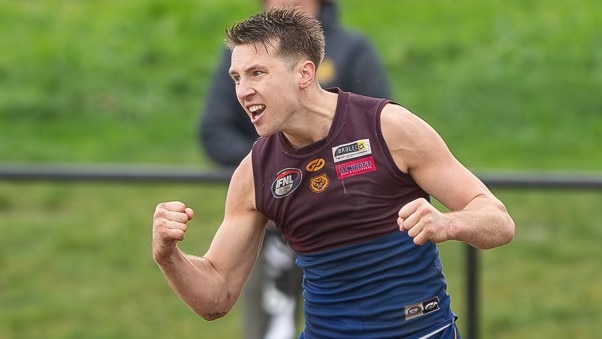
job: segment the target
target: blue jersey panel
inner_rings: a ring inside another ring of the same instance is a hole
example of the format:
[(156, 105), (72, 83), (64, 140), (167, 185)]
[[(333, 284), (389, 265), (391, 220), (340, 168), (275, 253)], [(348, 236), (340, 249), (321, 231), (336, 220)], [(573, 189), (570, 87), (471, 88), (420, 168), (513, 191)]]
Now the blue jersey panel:
[(450, 301), (440, 263), (436, 246), (431, 243), (420, 246), (415, 245), (405, 232), (398, 231), (366, 242), (315, 254), (297, 256), (297, 264), (304, 269), (304, 293), (306, 326), (303, 334), (303, 338), (418, 338), (453, 323), (455, 316), (450, 309)]

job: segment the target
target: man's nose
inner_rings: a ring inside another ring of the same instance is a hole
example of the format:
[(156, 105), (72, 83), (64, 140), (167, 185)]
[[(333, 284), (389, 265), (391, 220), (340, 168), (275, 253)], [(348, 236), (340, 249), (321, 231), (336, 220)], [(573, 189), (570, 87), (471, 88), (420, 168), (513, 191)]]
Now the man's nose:
[(248, 82), (243, 79), (241, 79), (236, 87), (236, 92), (237, 96), (239, 99), (243, 99), (254, 93), (254, 91), (252, 87)]

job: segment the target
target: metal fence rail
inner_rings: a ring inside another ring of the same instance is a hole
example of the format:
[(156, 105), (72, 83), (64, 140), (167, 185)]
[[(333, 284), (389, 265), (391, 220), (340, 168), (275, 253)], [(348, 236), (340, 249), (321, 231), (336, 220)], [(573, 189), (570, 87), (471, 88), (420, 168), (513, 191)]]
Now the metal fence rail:
[[(82, 165), (64, 164), (30, 164), (0, 163), (0, 181), (16, 182), (21, 181), (66, 181), (71, 182), (80, 181), (97, 182), (101, 181), (135, 183), (147, 182), (160, 183), (228, 183), (233, 171), (221, 169), (209, 170), (184, 166), (173, 167), (152, 165), (145, 166), (137, 165), (94, 165), (86, 164)], [(598, 191), (602, 190), (602, 173), (578, 172), (492, 172), (476, 174), (489, 188), (519, 189), (552, 189), (593, 190)], [(474, 339), (478, 337), (480, 323), (479, 314), (479, 299), (480, 295), (478, 250), (466, 244), (465, 273), (466, 305), (466, 327), (464, 335), (467, 339)]]
[[(116, 181), (135, 182), (169, 182), (228, 183), (233, 170), (215, 169), (205, 169), (189, 166), (143, 165), (103, 164), (46, 164), (0, 163), (0, 180), (9, 181)], [(491, 172), (477, 173), (480, 179), (491, 188), (497, 188), (574, 189), (598, 190), (602, 188), (602, 173), (582, 172)]]
[(167, 183), (228, 183), (232, 174), (232, 170), (219, 169), (209, 170), (188, 166), (143, 165), (83, 164), (10, 164), (0, 164), (0, 180), (11, 181), (85, 181), (93, 182), (100, 181), (135, 183), (140, 182)]

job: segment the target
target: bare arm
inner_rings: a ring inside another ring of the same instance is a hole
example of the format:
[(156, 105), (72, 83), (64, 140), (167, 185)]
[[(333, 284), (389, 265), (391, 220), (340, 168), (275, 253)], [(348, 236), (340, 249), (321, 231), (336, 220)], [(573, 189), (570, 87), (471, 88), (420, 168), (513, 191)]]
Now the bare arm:
[(396, 105), (387, 105), (382, 112), (381, 120), (383, 134), (396, 164), (403, 172), (407, 173), (428, 193), (449, 209), (448, 213), (441, 213), (425, 200), (421, 199), (408, 203), (400, 209), (398, 223), (401, 231), (407, 231), (417, 244), (423, 244), (428, 241), (439, 242), (450, 240), (459, 240), (478, 248), (485, 249), (503, 245), (511, 241), (514, 235), (514, 223), (502, 202), (494, 196), (484, 184), (455, 158), (436, 131), (421, 119), (404, 108)]
[(153, 256), (171, 286), (181, 298), (187, 304), (198, 314), (207, 320), (219, 319), (230, 310), (240, 295), (243, 286), (250, 273), (259, 252), (265, 229), (265, 218), (255, 209), (254, 188), (250, 156), (247, 156), (235, 172), (231, 180), (226, 200), (225, 216), (206, 254), (202, 257), (195, 256), (183, 253), (176, 244), (183, 239), (187, 227), (186, 223), (192, 218), (192, 210), (179, 201), (159, 204), (154, 214), (153, 227)]

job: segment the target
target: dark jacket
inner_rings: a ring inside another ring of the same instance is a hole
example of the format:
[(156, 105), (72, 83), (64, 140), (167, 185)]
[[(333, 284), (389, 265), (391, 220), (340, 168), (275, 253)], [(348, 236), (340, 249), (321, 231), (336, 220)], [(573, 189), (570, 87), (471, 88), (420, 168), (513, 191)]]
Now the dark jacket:
[[(338, 87), (346, 91), (381, 98), (391, 98), (390, 88), (382, 65), (371, 43), (363, 36), (341, 26), (338, 21), (338, 11), (336, 3), (329, 1), (325, 1), (320, 11), (319, 19), (323, 27), (326, 43), (325, 58), (318, 72), (318, 79), (323, 88)], [(231, 59), (230, 51), (224, 49), (221, 61), (213, 76), (209, 91), (207, 95), (199, 129), (199, 138), (202, 147), (210, 158), (219, 165), (229, 167), (237, 166), (242, 159), (248, 154), (253, 143), (258, 137), (254, 127), (240, 105), (236, 97), (234, 84), (228, 73)]]

